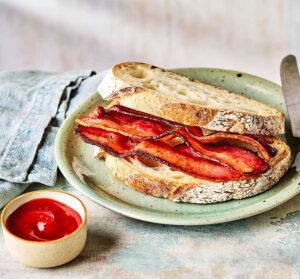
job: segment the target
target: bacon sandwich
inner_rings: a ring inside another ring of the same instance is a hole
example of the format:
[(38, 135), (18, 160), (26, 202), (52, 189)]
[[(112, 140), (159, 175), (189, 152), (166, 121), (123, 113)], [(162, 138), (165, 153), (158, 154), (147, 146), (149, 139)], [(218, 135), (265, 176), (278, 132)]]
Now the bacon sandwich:
[(115, 177), (129, 186), (145, 194), (168, 199), (175, 202), (198, 203), (213, 203), (245, 198), (259, 194), (274, 186), (289, 168), (291, 163), (291, 151), (287, 144), (277, 136), (284, 133), (284, 117), (281, 112), (265, 104), (217, 87), (144, 63), (126, 62), (114, 66), (99, 86), (98, 90), (103, 99), (112, 101), (107, 107), (98, 106), (90, 115), (76, 119), (77, 125), (76, 132), (84, 142), (96, 146), (96, 158), (104, 158), (107, 167)]

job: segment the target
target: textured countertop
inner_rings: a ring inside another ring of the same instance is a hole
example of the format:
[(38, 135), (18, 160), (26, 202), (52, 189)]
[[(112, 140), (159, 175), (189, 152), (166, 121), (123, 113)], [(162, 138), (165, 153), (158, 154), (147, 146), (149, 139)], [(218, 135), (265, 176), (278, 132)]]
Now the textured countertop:
[[(60, 177), (56, 188), (73, 193), (85, 202), (88, 212), (88, 236), (85, 248), (78, 258), (71, 262), (60, 267), (49, 269), (35, 269), (23, 266), (14, 260), (8, 253), (4, 246), (2, 230), (0, 237), (0, 279), (29, 278), (71, 278), (168, 278), (279, 278), (300, 278), (300, 195), (280, 206), (268, 212), (246, 219), (224, 224), (204, 226), (177, 226), (157, 225), (131, 219), (112, 212), (96, 204), (81, 194)], [(32, 185), (28, 191), (44, 188), (38, 185)]]

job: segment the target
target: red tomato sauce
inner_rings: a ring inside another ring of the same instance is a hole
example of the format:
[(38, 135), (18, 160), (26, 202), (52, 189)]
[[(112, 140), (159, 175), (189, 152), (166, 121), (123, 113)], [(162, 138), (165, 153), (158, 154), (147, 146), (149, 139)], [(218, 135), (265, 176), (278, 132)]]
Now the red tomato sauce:
[(8, 218), (6, 222), (6, 226), (11, 233), (23, 239), (35, 241), (45, 241), (56, 240), (72, 233), (79, 227), (82, 222), (80, 215), (72, 208), (58, 201), (46, 198), (40, 198), (38, 199), (34, 199), (22, 205), (13, 212)]

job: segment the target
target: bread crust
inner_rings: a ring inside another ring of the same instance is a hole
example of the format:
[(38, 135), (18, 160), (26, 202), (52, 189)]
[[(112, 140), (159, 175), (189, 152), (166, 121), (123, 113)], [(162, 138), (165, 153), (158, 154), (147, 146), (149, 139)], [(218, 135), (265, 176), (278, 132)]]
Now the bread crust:
[[(145, 67), (159, 69), (163, 72), (167, 71), (148, 64), (132, 62), (126, 62), (117, 65), (110, 71), (99, 86), (98, 91), (104, 99), (114, 100), (114, 103), (118, 102), (122, 105), (138, 110), (188, 125), (199, 126), (210, 130), (232, 132), (242, 134), (256, 134), (273, 135), (284, 134), (285, 130), (284, 125), (284, 114), (272, 108), (275, 113), (262, 115), (252, 113), (226, 110), (207, 107), (200, 104), (180, 102), (172, 98), (158, 93), (154, 90), (142, 86), (137, 86), (123, 79), (119, 75), (119, 71), (124, 67), (131, 67), (141, 65)], [(233, 93), (219, 87), (203, 83), (187, 77), (183, 77), (191, 82), (200, 84), (204, 89), (217, 91), (219, 94), (228, 93)], [(251, 99), (253, 105), (262, 103)], [(175, 76), (183, 76), (178, 74), (172, 73)], [(249, 98), (242, 96), (242, 98), (249, 99)]]
[(198, 179), (182, 173), (180, 174), (186, 177), (177, 179), (170, 176), (166, 178), (166, 174), (158, 175), (154, 172), (147, 167), (140, 169), (132, 162), (107, 155), (105, 161), (106, 165), (115, 177), (124, 183), (136, 190), (145, 194), (157, 197), (165, 198), (175, 202), (193, 203), (204, 204), (222, 202), (233, 199), (241, 199), (253, 196), (263, 192), (273, 187), (290, 167), (291, 163), (291, 151), (287, 144), (276, 138), (273, 145), (278, 150), (278, 154), (269, 161), (269, 169), (259, 177), (245, 180), (218, 182), (214, 182), (207, 180)]
[(196, 105), (192, 104), (174, 103), (173, 99), (151, 92), (145, 92), (138, 94), (125, 95), (121, 98), (115, 99), (114, 103), (119, 103), (124, 106), (144, 112), (187, 125), (195, 126), (199, 126), (208, 130), (230, 132), (242, 134), (255, 134), (272, 135), (284, 133), (284, 114), (264, 116), (229, 111), (204, 107), (200, 107)]

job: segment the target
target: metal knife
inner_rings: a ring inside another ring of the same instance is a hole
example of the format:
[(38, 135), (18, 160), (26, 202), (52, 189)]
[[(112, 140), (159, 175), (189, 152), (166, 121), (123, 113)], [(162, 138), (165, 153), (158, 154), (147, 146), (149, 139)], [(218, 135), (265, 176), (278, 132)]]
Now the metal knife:
[[(292, 133), (294, 137), (300, 138), (300, 81), (299, 70), (298, 70), (296, 57), (293, 55), (289, 55), (284, 57), (281, 63), (280, 70), (281, 79), (282, 83), (282, 87), (287, 108), (288, 112), (291, 122)], [(294, 161), (294, 165), (299, 172), (300, 169), (300, 153), (298, 152)]]
[(299, 71), (297, 65), (296, 57), (293, 55), (289, 55), (282, 59), (280, 70), (282, 85), (285, 101), (287, 106), (288, 112), (291, 122), (292, 129), (292, 133), (294, 137), (300, 137), (300, 80)]

